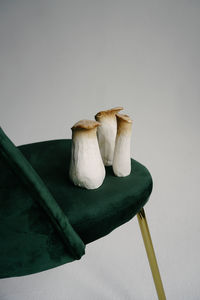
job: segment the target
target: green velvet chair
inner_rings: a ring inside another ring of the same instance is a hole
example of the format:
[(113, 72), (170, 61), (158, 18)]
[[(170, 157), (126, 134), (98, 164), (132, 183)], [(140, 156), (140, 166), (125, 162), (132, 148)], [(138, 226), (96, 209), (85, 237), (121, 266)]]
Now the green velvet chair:
[(131, 219), (137, 214), (155, 284), (159, 299), (165, 299), (164, 292), (143, 207), (148, 200), (152, 190), (152, 179), (148, 170), (140, 163), (132, 159), (132, 173), (128, 176), (123, 178), (115, 177), (110, 166), (106, 168), (106, 177), (102, 186), (95, 190), (88, 190), (76, 187), (70, 182), (68, 174), (71, 151), (71, 140), (64, 139), (47, 141), (24, 145), (16, 147), (0, 127), (0, 261), (0, 278), (27, 275), (49, 269), (81, 258), (85, 251), (85, 245), (98, 239), (108, 234), (113, 230)]

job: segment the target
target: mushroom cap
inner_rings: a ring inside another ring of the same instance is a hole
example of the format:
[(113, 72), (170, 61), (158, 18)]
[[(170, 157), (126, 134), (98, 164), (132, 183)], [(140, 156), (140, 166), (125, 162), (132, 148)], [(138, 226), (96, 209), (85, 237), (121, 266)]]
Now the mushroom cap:
[(75, 130), (82, 130), (80, 129), (90, 130), (95, 128), (101, 125), (99, 122), (91, 120), (81, 120), (79, 121), (72, 126), (74, 127), (70, 128), (74, 131)]
[(130, 134), (132, 129), (132, 125), (133, 121), (132, 120), (128, 115), (124, 114), (116, 114), (117, 122), (117, 135), (124, 134)]
[(117, 107), (107, 110), (98, 112), (95, 116), (95, 118), (98, 122), (102, 117), (114, 117), (112, 116), (116, 115), (116, 113), (124, 109), (123, 107)]
[(118, 118), (120, 120), (128, 123), (132, 123), (133, 121), (128, 115), (124, 114), (118, 114), (117, 112), (116, 116), (118, 121)]

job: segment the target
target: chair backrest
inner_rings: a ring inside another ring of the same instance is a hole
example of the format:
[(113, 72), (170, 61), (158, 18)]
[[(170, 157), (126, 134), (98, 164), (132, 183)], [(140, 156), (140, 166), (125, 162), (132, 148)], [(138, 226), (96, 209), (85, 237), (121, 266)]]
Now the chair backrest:
[(80, 259), (85, 252), (85, 246), (82, 240), (74, 230), (69, 222), (68, 218), (63, 212), (46, 186), (40, 177), (22, 153), (12, 142), (5, 134), (0, 126), (0, 155), (5, 159), (8, 164), (16, 174), (23, 182), (34, 195), (37, 200), (39, 204), (44, 210), (48, 216), (50, 221), (51, 221), (67, 247), (68, 251), (72, 254), (75, 259)]

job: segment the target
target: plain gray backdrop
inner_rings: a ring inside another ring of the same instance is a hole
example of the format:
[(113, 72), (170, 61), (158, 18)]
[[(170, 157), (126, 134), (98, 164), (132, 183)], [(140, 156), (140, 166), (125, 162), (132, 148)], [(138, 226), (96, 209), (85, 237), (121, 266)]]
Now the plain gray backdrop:
[[(174, 300), (195, 300), (200, 298), (200, 244), (199, 197), (200, 143), (199, 139), (200, 85), (200, 1), (190, 0), (170, 1), (88, 0), (0, 0), (0, 124), (16, 145), (45, 140), (71, 137), (70, 127), (80, 119), (91, 119), (98, 111), (121, 105), (133, 120), (132, 157), (147, 166), (153, 176), (154, 184), (153, 194), (145, 208), (153, 241), (167, 298)], [(145, 300), (156, 299), (155, 290), (136, 217), (132, 221), (117, 229), (109, 235), (87, 246), (86, 255), (79, 261), (37, 274), (23, 277), (0, 280), (0, 300), (77, 300), (81, 299), (92, 300)]]

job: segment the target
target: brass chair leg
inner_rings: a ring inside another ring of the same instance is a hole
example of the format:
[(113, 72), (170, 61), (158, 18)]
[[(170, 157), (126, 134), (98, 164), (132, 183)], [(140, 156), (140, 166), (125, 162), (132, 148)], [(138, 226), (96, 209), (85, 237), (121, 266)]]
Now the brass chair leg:
[(147, 254), (150, 266), (154, 281), (158, 297), (159, 300), (166, 300), (165, 292), (164, 291), (157, 262), (153, 246), (150, 233), (149, 230), (145, 214), (144, 209), (142, 209), (137, 215), (143, 239)]

